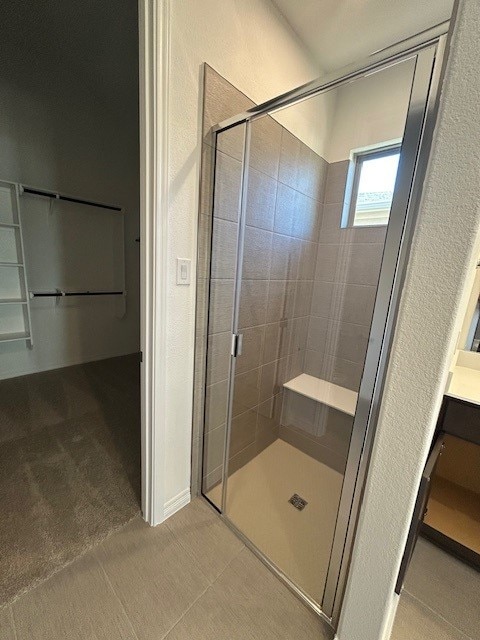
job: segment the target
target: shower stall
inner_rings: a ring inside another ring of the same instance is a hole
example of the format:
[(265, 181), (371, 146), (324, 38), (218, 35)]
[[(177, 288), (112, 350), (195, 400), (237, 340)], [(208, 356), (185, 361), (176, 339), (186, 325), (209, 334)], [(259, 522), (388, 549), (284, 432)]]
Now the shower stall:
[(204, 147), (204, 165), (199, 237), (196, 385), (195, 403), (201, 431), (199, 490), (235, 531), (286, 584), (334, 626), (338, 618), (380, 402), (397, 307), (435, 115), (446, 28), (444, 24), (421, 37), (372, 56), (366, 63), (307, 85), (257, 107), (237, 92), (241, 113), (207, 130)]

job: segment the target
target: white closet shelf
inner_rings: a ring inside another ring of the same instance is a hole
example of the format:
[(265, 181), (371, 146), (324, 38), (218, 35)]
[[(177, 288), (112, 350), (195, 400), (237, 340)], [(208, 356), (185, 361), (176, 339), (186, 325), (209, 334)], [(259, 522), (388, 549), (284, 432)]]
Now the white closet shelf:
[(15, 305), (15, 304), (19, 305), (23, 305), (28, 304), (28, 301), (24, 299), (19, 299), (9, 298), (7, 299), (0, 299), (0, 305), (9, 305), (7, 304)]
[(24, 266), (23, 263), (2, 262), (1, 262), (0, 261), (0, 266), (3, 267), (22, 267)]
[(303, 373), (282, 385), (287, 389), (336, 409), (354, 417), (358, 398), (358, 393), (316, 377)]
[(0, 334), (0, 342), (9, 342), (25, 340), (29, 340), (31, 339), (31, 335), (29, 333), (25, 332), (18, 332), (16, 333), (10, 333)]

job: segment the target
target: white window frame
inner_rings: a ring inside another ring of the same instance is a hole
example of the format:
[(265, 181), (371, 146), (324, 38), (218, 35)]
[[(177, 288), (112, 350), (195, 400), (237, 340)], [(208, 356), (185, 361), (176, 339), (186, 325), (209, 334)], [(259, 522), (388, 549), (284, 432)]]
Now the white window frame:
[(363, 164), (365, 161), (388, 156), (401, 151), (401, 141), (395, 141), (372, 147), (366, 148), (353, 151), (346, 192), (347, 196), (344, 205), (344, 211), (342, 228), (374, 228), (387, 226), (389, 222), (370, 225), (355, 225), (355, 217), (358, 194), (358, 190)]

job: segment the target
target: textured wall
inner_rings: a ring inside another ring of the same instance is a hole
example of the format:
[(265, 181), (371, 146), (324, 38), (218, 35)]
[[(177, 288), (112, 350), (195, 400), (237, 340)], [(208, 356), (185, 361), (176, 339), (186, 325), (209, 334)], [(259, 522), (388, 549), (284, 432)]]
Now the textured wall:
[[(137, 3), (132, 0), (59, 4), (50, 0), (35, 5), (8, 1), (2, 4), (3, 17), (0, 26), (2, 61), (0, 72), (0, 179), (19, 181), (31, 186), (58, 191), (83, 198), (119, 204), (126, 208), (126, 232), (127, 316), (116, 318), (115, 300), (103, 298), (70, 300), (57, 306), (54, 299), (31, 301), (34, 348), (30, 350), (21, 342), (0, 345), (0, 377), (8, 377), (139, 351), (139, 245), (134, 240), (139, 234), (138, 38), (137, 21)], [(26, 254), (27, 275), (30, 267), (41, 271), (42, 263), (31, 264)], [(63, 271), (60, 237), (58, 271)]]
[(471, 63), (480, 57), (480, 4), (475, 0), (462, 0), (447, 71), (433, 148), (409, 264), (370, 469), (338, 635), (339, 640), (382, 640), (388, 637), (398, 599), (393, 591), (421, 474), (434, 430), (451, 357), (462, 318), (459, 310), (465, 281), (471, 282), (471, 274), (478, 256), (480, 236), (480, 185), (478, 178), (480, 169), (478, 105), (480, 101), (480, 66)]

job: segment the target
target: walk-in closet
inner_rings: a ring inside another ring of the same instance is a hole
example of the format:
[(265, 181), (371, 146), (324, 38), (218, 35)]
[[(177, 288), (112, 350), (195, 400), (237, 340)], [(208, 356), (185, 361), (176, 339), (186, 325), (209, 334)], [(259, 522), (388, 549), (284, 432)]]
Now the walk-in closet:
[(0, 606), (11, 601), (31, 586), (55, 572), (134, 517), (140, 509), (139, 202), (138, 57), (138, 12), (135, 0), (115, 0), (75, 2), (47, 0), (41, 3), (2, 3), (0, 87), (0, 377), (0, 575)]

